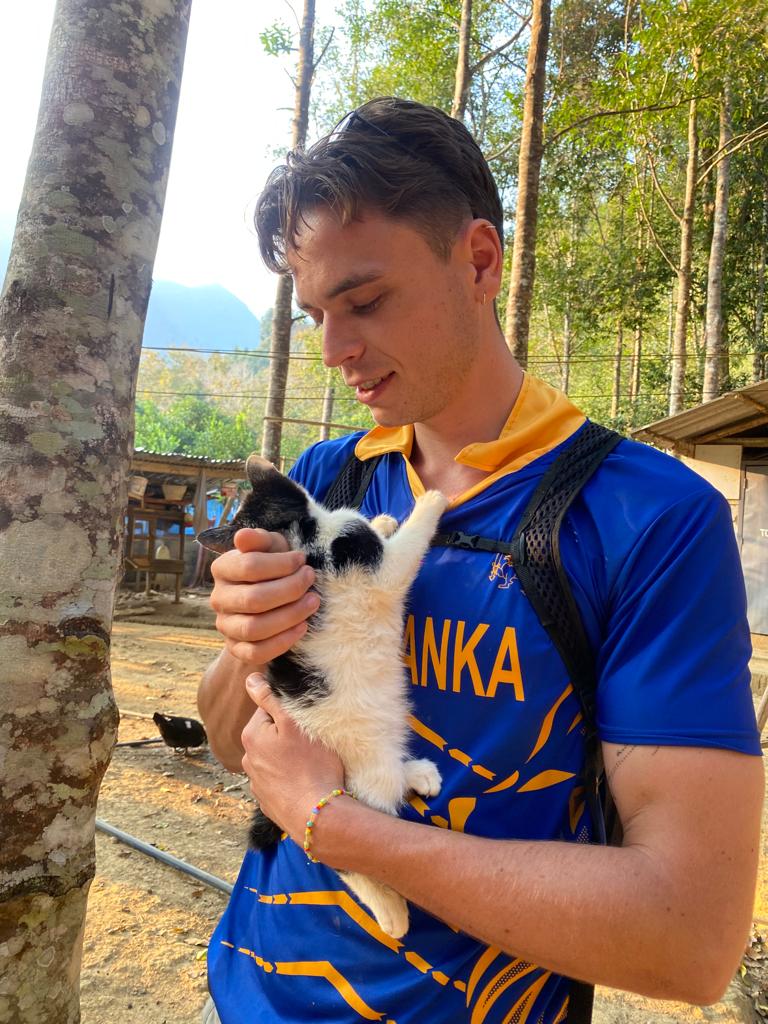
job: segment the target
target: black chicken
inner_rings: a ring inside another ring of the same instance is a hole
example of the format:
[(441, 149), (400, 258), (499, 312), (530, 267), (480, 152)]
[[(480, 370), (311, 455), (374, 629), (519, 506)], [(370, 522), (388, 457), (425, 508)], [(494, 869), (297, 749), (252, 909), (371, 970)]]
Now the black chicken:
[(158, 728), (165, 743), (175, 749), (186, 749), (199, 747), (207, 742), (207, 736), (203, 725), (195, 719), (167, 715), (154, 712), (153, 719)]

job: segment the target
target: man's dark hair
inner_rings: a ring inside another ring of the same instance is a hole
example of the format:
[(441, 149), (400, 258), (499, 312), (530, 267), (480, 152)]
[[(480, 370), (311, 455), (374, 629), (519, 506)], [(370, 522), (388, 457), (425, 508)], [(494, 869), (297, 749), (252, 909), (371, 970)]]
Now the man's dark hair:
[(472, 218), (485, 218), (493, 224), (503, 245), (503, 214), (497, 186), (481, 151), (464, 125), (435, 107), (393, 97), (373, 99), (345, 116), (333, 131), (306, 151), (289, 152), (285, 162), (271, 173), (256, 206), (255, 222), (262, 257), (269, 268), (279, 273), (287, 272), (286, 249), (295, 247), (303, 215), (320, 206), (327, 206), (346, 224), (370, 210), (413, 224), (440, 258), (446, 259), (462, 225)]

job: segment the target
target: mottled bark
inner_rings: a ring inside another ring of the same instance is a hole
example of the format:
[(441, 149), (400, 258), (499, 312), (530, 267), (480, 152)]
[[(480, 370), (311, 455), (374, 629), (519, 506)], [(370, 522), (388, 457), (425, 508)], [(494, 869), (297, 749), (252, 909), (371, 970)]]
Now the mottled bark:
[[(723, 349), (722, 282), (727, 230), (729, 186), (729, 157), (725, 154), (718, 162), (713, 219), (713, 232), (710, 250), (708, 272), (705, 339), (705, 361), (702, 398), (705, 403), (719, 396), (721, 389), (721, 375)], [(727, 146), (732, 137), (731, 110), (731, 95), (726, 85), (721, 102), (720, 113), (719, 152), (727, 154)]]
[(689, 104), (688, 125), (688, 150), (684, 204), (681, 226), (680, 257), (677, 276), (678, 285), (674, 332), (672, 340), (669, 415), (675, 415), (684, 409), (684, 389), (686, 366), (686, 348), (690, 301), (694, 236), (694, 215), (698, 157), (698, 146), (697, 99), (692, 99)]
[(59, 0), (54, 17), (37, 127), (0, 306), (0, 819), (8, 825), (0, 847), (0, 1023), (69, 1024), (79, 1020), (79, 969), (86, 897), (94, 871), (94, 817), (98, 790), (115, 739), (117, 716), (109, 670), (111, 616), (120, 556), (125, 483), (133, 442), (133, 407), (142, 333), (165, 194), (191, 0), (133, 0), (129, 3)]
[(550, 0), (533, 0), (531, 35), (527, 63), (518, 173), (518, 191), (510, 282), (506, 314), (505, 335), (508, 346), (521, 366), (527, 367), (529, 330), (535, 271), (535, 254), (540, 171), (543, 152), (543, 111), (550, 22)]
[[(278, 282), (276, 294), (270, 349), (270, 372), (263, 430), (261, 454), (277, 466), (280, 458), (285, 399), (289, 367), (292, 320), (291, 314), (293, 289), (291, 275), (282, 275)], [(292, 126), (292, 149), (299, 150), (305, 147), (308, 122), (309, 103), (314, 66), (314, 44), (315, 0), (305, 0), (299, 42), (299, 52)]]
[(471, 78), (469, 57), (470, 53), (470, 42), (472, 19), (472, 0), (462, 0), (459, 40), (455, 80), (455, 87), (451, 110), (451, 116), (459, 120), (463, 121), (465, 114)]
[(333, 413), (335, 394), (332, 371), (328, 370), (324, 393), (323, 404), (321, 418), (322, 424), (320, 429), (319, 440), (328, 440), (330, 437), (330, 424), (333, 417)]

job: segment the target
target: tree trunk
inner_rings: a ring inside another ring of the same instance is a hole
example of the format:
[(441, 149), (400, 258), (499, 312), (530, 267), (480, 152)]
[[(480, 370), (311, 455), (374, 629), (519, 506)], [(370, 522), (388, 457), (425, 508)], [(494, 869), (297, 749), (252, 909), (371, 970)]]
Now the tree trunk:
[(692, 270), (694, 214), (698, 156), (697, 99), (692, 99), (689, 104), (688, 129), (688, 152), (684, 206), (681, 227), (680, 259), (677, 277), (678, 283), (677, 305), (671, 356), (672, 360), (669, 411), (669, 415), (674, 415), (683, 410), (686, 363), (686, 346), (690, 301)]
[(540, 170), (543, 152), (543, 110), (550, 22), (550, 0), (533, 0), (531, 35), (527, 63), (518, 176), (518, 191), (510, 283), (506, 315), (505, 335), (508, 346), (521, 366), (527, 367), (529, 327), (534, 283), (537, 215)]
[(270, 352), (270, 368), (268, 390), (263, 423), (262, 455), (277, 466), (280, 456), (285, 399), (289, 368), (292, 315), (293, 280), (291, 274), (283, 274), (278, 279), (273, 313)]
[(455, 78), (455, 87), (451, 110), (451, 116), (463, 122), (465, 114), (471, 78), (469, 58), (470, 54), (470, 41), (472, 18), (472, 0), (462, 0), (461, 16), (457, 62)]
[(614, 365), (611, 409), (610, 416), (615, 423), (619, 415), (621, 384), (621, 367), (623, 355), (623, 323), (619, 317), (617, 324), (616, 344), (614, 352)]
[(756, 293), (755, 322), (753, 365), (753, 382), (756, 383), (765, 378), (768, 368), (765, 363), (766, 355), (766, 345), (764, 333), (765, 286), (766, 266), (766, 234), (768, 230), (768, 192), (766, 192), (763, 203), (761, 223), (762, 227), (761, 236), (760, 256), (758, 266)]
[(95, 0), (59, 0), (54, 16), (38, 120), (0, 306), (0, 606), (0, 695), (0, 816), (7, 825), (1, 848), (0, 943), (0, 1023), (69, 1024), (79, 1021), (79, 975), (86, 898), (94, 872), (94, 817), (99, 786), (114, 744), (117, 722), (109, 665), (111, 617), (121, 549), (127, 471), (133, 447), (133, 409), (143, 327), (164, 202), (191, 0), (140, 0), (107, 8)]
[(330, 437), (330, 423), (332, 422), (335, 393), (332, 370), (328, 370), (325, 388), (321, 418), (322, 424), (320, 430), (319, 440), (328, 440)]
[[(286, 389), (289, 367), (292, 320), (292, 278), (288, 273), (280, 277), (277, 286), (270, 347), (270, 371), (267, 400), (264, 418), (261, 455), (273, 463), (279, 465)], [(304, 0), (304, 9), (300, 33), (298, 62), (292, 130), (292, 150), (304, 149), (306, 142), (310, 93), (314, 67), (314, 44), (315, 0)]]
[(638, 294), (646, 265), (645, 253), (647, 241), (645, 226), (642, 216), (638, 215), (637, 252), (635, 263), (636, 282), (634, 292), (637, 321), (635, 325), (630, 369), (629, 390), (629, 400), (632, 426), (636, 421), (637, 404), (639, 398), (643, 340), (643, 330), (642, 305)]
[[(714, 225), (710, 251), (708, 274), (705, 338), (705, 363), (702, 401), (707, 402), (717, 397), (721, 389), (720, 375), (723, 345), (722, 281), (727, 229), (729, 186), (729, 156), (723, 156), (717, 166), (717, 178), (713, 219)], [(723, 150), (732, 138), (730, 89), (726, 85), (721, 102), (720, 117), (719, 150)]]
[(561, 390), (567, 395), (570, 383), (570, 365), (572, 342), (572, 331), (571, 300), (569, 295), (566, 300), (563, 322), (563, 347), (561, 371)]

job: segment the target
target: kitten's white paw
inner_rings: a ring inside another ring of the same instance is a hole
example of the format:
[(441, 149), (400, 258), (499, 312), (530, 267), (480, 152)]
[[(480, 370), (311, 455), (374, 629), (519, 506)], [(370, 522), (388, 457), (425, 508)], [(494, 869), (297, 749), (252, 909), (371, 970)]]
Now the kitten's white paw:
[(407, 902), (397, 893), (392, 890), (387, 890), (379, 893), (376, 899), (371, 901), (370, 908), (381, 929), (392, 937), (398, 939), (405, 935), (409, 927), (409, 914)]
[(399, 525), (397, 519), (387, 514), (380, 514), (373, 518), (370, 522), (371, 527), (382, 537), (386, 539), (394, 534)]
[(427, 759), (414, 759), (406, 762), (405, 769), (406, 784), (409, 789), (424, 797), (434, 797), (440, 792), (442, 781), (441, 776), (435, 764)]
[(416, 499), (416, 505), (436, 510), (443, 511), (448, 507), (449, 499), (439, 491), (435, 490), (429, 490), (422, 496)]

